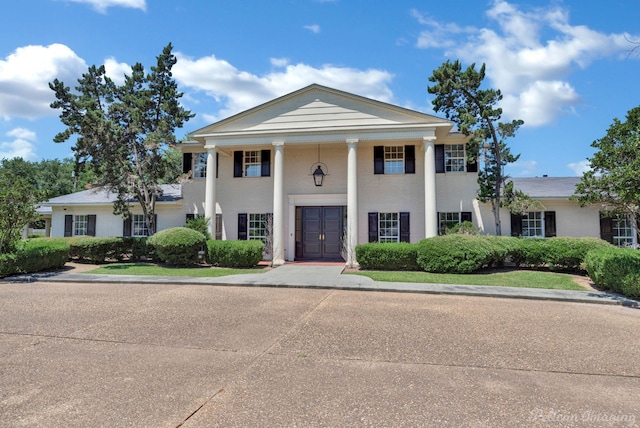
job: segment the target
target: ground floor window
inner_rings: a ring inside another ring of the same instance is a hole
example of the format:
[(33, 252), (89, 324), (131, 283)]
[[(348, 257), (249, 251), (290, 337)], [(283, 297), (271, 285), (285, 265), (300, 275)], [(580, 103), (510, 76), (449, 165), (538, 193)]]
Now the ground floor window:
[(446, 234), (447, 229), (450, 229), (456, 226), (461, 222), (460, 217), (460, 213), (454, 212), (440, 212), (439, 215), (439, 226), (438, 231), (440, 235)]
[(619, 215), (612, 218), (612, 224), (613, 244), (619, 247), (634, 247), (634, 236), (635, 234), (631, 217), (627, 215)]
[(134, 214), (132, 217), (132, 236), (136, 237), (140, 237), (149, 236), (149, 230), (146, 223), (144, 215), (140, 214)]
[(399, 213), (379, 213), (379, 242), (383, 243), (386, 242), (399, 242)]
[(260, 240), (264, 241), (267, 236), (267, 228), (268, 230), (267, 219), (268, 217), (266, 213), (256, 213), (248, 215), (248, 240)]
[(528, 237), (543, 238), (544, 236), (543, 217), (542, 212), (529, 212), (522, 214), (522, 237)]
[(74, 229), (73, 236), (84, 236), (88, 235), (88, 215), (75, 215), (74, 220)]

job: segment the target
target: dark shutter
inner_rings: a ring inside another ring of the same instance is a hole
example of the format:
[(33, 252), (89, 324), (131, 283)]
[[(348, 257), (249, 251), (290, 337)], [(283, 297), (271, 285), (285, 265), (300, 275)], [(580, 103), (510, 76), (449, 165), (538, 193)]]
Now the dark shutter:
[(216, 214), (215, 219), (216, 223), (216, 234), (215, 239), (218, 240), (222, 240), (222, 214)]
[(435, 150), (435, 165), (436, 173), (444, 173), (445, 171), (445, 160), (444, 145), (436, 145), (434, 146)]
[(193, 157), (192, 153), (183, 153), (183, 165), (182, 172), (185, 174), (192, 170), (192, 161)]
[(124, 219), (123, 224), (123, 235), (124, 237), (128, 237), (132, 236), (132, 217), (128, 217)]
[(378, 237), (378, 212), (369, 212), (368, 215), (368, 226), (369, 242), (378, 242), (379, 238)]
[(613, 244), (613, 229), (612, 231), (613, 222), (612, 217), (604, 216), (606, 215), (601, 214), (600, 219), (600, 238), (612, 244)]
[(96, 215), (88, 215), (87, 231), (87, 235), (92, 236), (96, 236)]
[(466, 171), (469, 173), (477, 173), (478, 171), (478, 167), (477, 160), (473, 162), (467, 162), (466, 167)]
[(405, 145), (405, 174), (414, 174), (415, 172), (415, 146), (411, 145), (407, 145), (406, 147)]
[(65, 219), (64, 234), (65, 237), (71, 237), (73, 234), (73, 216), (71, 215), (65, 215)]
[(216, 153), (215, 159), (216, 161), (216, 178), (219, 178), (219, 153)]
[(234, 151), (234, 177), (242, 177), (243, 175), (243, 158), (244, 152), (242, 151)]
[(195, 214), (186, 214), (186, 221), (189, 222), (187, 221), (191, 220), (195, 219)]
[(460, 221), (462, 222), (469, 221), (467, 222), (472, 222), (472, 213), (470, 212), (461, 212), (460, 215)]
[(410, 242), (410, 216), (409, 212), (400, 212), (399, 227), (400, 225), (400, 242)]
[(519, 237), (522, 233), (522, 216), (518, 214), (513, 214), (512, 212), (511, 217), (511, 236)]
[(247, 240), (248, 238), (248, 215), (245, 213), (239, 213), (238, 216), (238, 240)]
[(544, 211), (544, 219), (545, 237), (556, 237), (556, 215), (555, 211)]
[(271, 158), (270, 156), (271, 152), (268, 148), (267, 150), (262, 150), (261, 153), (261, 176), (264, 177), (270, 177), (270, 172)]
[(265, 220), (265, 236), (267, 240), (268, 241), (273, 231), (273, 214), (271, 213), (266, 213)]
[(382, 146), (374, 146), (374, 174), (384, 174), (384, 147)]

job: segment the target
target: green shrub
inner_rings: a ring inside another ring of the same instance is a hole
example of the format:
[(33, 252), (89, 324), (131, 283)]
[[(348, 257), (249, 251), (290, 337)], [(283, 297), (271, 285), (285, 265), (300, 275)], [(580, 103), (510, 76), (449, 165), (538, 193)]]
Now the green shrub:
[(81, 238), (74, 242), (74, 249), (79, 259), (91, 261), (95, 263), (104, 263), (107, 259), (120, 260), (124, 250), (122, 241), (120, 238), (112, 237), (105, 238), (89, 237)]
[(465, 222), (458, 223), (451, 227), (446, 228), (445, 234), (458, 234), (479, 235), (482, 229), (476, 226), (470, 221), (463, 221)]
[(417, 244), (403, 243), (370, 243), (356, 246), (356, 258), (361, 268), (368, 270), (392, 270), (396, 271), (411, 270), (419, 270), (421, 269), (417, 262)]
[(195, 217), (187, 220), (185, 227), (195, 230), (203, 234), (207, 240), (211, 240), (211, 236), (209, 231), (210, 217)]
[(206, 239), (200, 232), (183, 227), (175, 227), (160, 231), (149, 238), (147, 242), (154, 249), (158, 259), (163, 262), (173, 265), (186, 265), (198, 263), (199, 259), (199, 252), (206, 246)]
[(605, 241), (597, 238), (579, 238), (559, 237), (546, 240), (544, 247), (544, 263), (552, 270), (560, 270), (581, 271), (587, 253), (595, 248), (611, 247), (611, 245)]
[(640, 299), (640, 273), (633, 273), (626, 276), (623, 281), (621, 289), (623, 294), (631, 298)]
[(491, 241), (481, 236), (455, 234), (424, 239), (419, 242), (417, 252), (417, 262), (420, 267), (427, 272), (442, 273), (470, 273), (490, 265), (495, 258)]
[(637, 250), (610, 246), (595, 249), (588, 252), (585, 261), (587, 273), (597, 286), (606, 290), (610, 290), (623, 293), (623, 283), (628, 276), (640, 273), (640, 252)]
[(15, 252), (10, 254), (4, 254), (0, 255), (0, 276), (5, 276), (18, 273), (30, 273), (56, 269), (63, 267), (68, 259), (69, 249), (69, 244), (63, 239), (46, 238), (27, 241), (19, 244)]
[(207, 261), (213, 265), (223, 267), (252, 267), (257, 265), (262, 259), (264, 245), (262, 241), (256, 240), (207, 240)]

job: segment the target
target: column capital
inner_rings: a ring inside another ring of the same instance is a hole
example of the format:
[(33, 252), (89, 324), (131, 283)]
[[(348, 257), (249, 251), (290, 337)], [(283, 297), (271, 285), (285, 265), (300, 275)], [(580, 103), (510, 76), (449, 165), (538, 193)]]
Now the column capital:
[(352, 138), (350, 139), (346, 139), (346, 143), (351, 146), (352, 145), (356, 145), (359, 141), (359, 139)]
[(431, 136), (423, 136), (423, 142), (426, 143), (434, 143), (436, 140), (437, 139), (435, 135)]
[(274, 141), (276, 142), (272, 142), (272, 145), (277, 148), (279, 147), (281, 148), (286, 144), (282, 141)]
[(214, 152), (214, 154), (217, 150), (217, 146), (214, 144), (206, 144), (205, 143), (204, 148), (207, 152)]

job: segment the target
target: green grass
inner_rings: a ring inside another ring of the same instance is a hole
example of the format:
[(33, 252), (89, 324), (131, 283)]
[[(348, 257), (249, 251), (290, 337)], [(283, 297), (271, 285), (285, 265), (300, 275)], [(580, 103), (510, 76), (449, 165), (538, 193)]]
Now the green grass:
[(83, 272), (89, 274), (129, 275), (158, 276), (177, 276), (200, 277), (215, 277), (239, 274), (256, 273), (262, 273), (267, 270), (261, 267), (242, 269), (212, 268), (208, 267), (173, 267), (158, 265), (150, 263), (115, 263), (101, 266), (93, 270)]
[(573, 281), (572, 276), (560, 273), (537, 271), (518, 270), (514, 271), (480, 273), (468, 274), (441, 274), (422, 272), (388, 271), (366, 271), (352, 272), (356, 274), (366, 276), (376, 281), (452, 284), (518, 287), (585, 291), (586, 289)]

